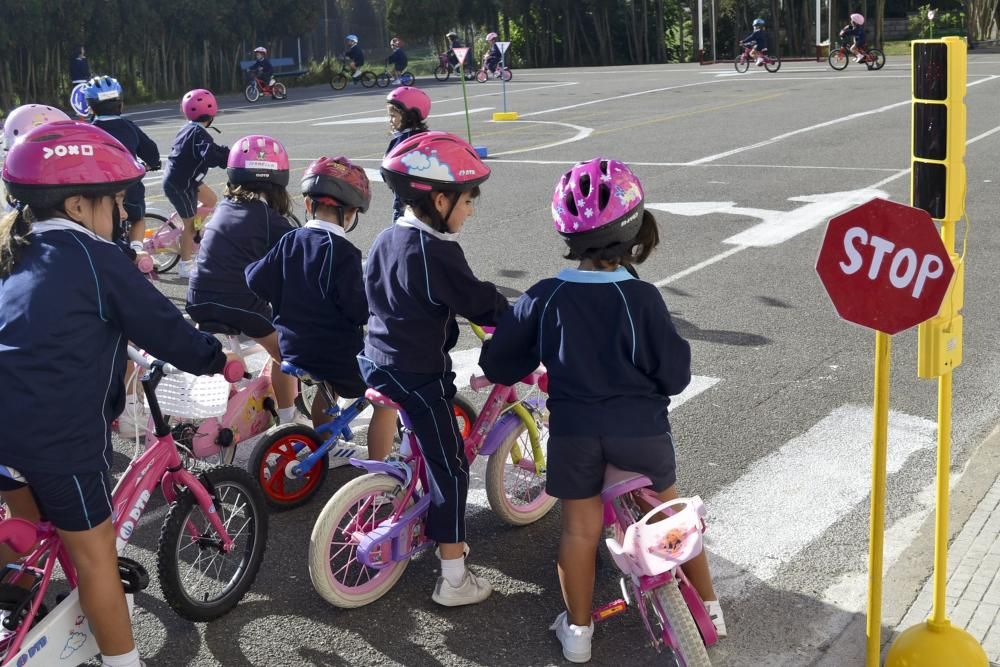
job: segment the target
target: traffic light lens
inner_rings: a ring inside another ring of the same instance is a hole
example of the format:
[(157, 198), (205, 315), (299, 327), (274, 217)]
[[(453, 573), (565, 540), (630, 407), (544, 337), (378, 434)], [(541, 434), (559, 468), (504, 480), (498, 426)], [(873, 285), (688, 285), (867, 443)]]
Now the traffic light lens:
[(945, 160), (947, 155), (947, 106), (942, 104), (933, 104), (913, 102), (913, 155), (918, 158), (937, 160)]
[(944, 219), (945, 214), (947, 174), (945, 165), (934, 163), (926, 163), (915, 161), (913, 165), (913, 181), (912, 194), (914, 207), (926, 210), (935, 219)]
[(913, 97), (920, 99), (943, 100), (947, 99), (947, 45), (936, 43), (928, 44), (916, 42), (913, 46)]

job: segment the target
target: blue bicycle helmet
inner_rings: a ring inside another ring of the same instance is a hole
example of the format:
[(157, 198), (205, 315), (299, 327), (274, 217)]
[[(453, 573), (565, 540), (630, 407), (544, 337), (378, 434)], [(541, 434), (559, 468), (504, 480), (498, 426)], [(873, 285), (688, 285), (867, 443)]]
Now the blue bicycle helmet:
[(356, 43), (360, 42), (359, 41), (358, 37), (354, 34), (348, 34), (345, 38), (346, 41), (352, 41)]
[(84, 90), (84, 96), (86, 100), (91, 101), (92, 100), (101, 102), (121, 99), (123, 90), (120, 84), (115, 78), (108, 76), (96, 76), (90, 80)]
[(753, 27), (761, 26), (765, 25), (765, 20), (762, 18), (757, 17), (753, 22)]

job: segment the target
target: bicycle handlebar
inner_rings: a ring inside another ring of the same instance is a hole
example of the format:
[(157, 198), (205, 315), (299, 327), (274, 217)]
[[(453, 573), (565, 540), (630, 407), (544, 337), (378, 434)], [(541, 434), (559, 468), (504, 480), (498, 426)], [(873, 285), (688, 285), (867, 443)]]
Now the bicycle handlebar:
[[(131, 360), (139, 366), (147, 370), (152, 370), (154, 366), (160, 366), (164, 375), (171, 375), (185, 372), (172, 365), (152, 357), (129, 345), (128, 348), (128, 355)], [(235, 383), (245, 378), (247, 370), (244, 363), (238, 359), (228, 359), (223, 369), (222, 374), (228, 382)]]

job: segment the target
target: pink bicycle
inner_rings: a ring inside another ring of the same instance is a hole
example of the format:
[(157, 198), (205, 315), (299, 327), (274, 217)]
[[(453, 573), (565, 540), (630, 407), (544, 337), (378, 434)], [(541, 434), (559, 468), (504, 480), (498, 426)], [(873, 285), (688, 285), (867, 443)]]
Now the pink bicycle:
[(599, 622), (623, 612), (631, 605), (636, 605), (654, 647), (658, 652), (665, 646), (671, 649), (680, 667), (711, 667), (706, 648), (718, 642), (714, 624), (697, 591), (684, 574), (681, 565), (702, 552), (705, 508), (699, 496), (663, 502), (653, 492), (647, 477), (608, 465), (601, 497), (605, 507), (605, 528), (613, 537), (606, 538), (606, 545), (615, 563), (624, 575), (621, 581), (622, 597), (594, 611), (593, 618)]
[[(171, 366), (145, 357), (130, 348), (129, 357), (150, 372), (141, 380), (155, 424), (155, 436), (146, 451), (132, 461), (112, 493), (113, 518), (118, 554), (122, 553), (158, 485), (170, 506), (161, 530), (157, 554), (157, 571), (165, 600), (183, 618), (197, 622), (211, 621), (229, 612), (243, 597), (253, 583), (262, 562), (267, 540), (268, 519), (259, 489), (246, 471), (229, 465), (205, 469), (196, 474), (186, 468), (156, 401), (155, 387), (164, 376), (179, 372)], [(0, 542), (28, 555), (5, 570), (0, 581), (0, 608), (8, 613), (0, 629), (0, 665), (53, 664), (80, 664), (98, 654), (97, 643), (80, 607), (76, 571), (53, 526), (45, 521), (36, 524), (12, 517), (0, 522)], [(147, 586), (150, 579), (141, 564), (119, 556), (119, 565), (131, 609), (132, 595)], [(43, 603), (57, 562), (65, 573), (70, 591), (50, 612)], [(225, 373), (234, 378), (243, 373), (242, 364), (230, 362)], [(23, 482), (16, 470), (0, 467), (0, 473)], [(31, 588), (16, 585), (26, 578)]]
[[(424, 535), (424, 520), (432, 499), (424, 461), (406, 413), (400, 410), (404, 437), (398, 454), (383, 461), (351, 460), (351, 464), (370, 472), (344, 485), (330, 498), (314, 525), (310, 541), (309, 570), (315, 590), (331, 604), (344, 608), (364, 606), (383, 596), (399, 580), (411, 557), (435, 544)], [(489, 457), (485, 482), (491, 509), (507, 523), (520, 526), (535, 522), (551, 509), (556, 500), (545, 492), (545, 445), (549, 436), (542, 396), (519, 397), (516, 388), (495, 384), (465, 443), (466, 456), (471, 463), (479, 455)], [(370, 388), (365, 397), (374, 403), (399, 409), (398, 405)], [(547, 380), (542, 368), (523, 380), (524, 385), (544, 387)], [(473, 377), (470, 383), (473, 387), (489, 385), (488, 379)], [(473, 330), (482, 338), (484, 331), (473, 325)]]
[[(735, 58), (734, 65), (737, 72), (744, 73), (750, 68), (750, 64), (756, 60), (751, 56), (754, 46), (741, 43), (743, 50), (741, 54)], [(771, 57), (765, 51), (760, 53), (763, 61), (762, 65), (768, 72), (775, 73), (781, 68), (781, 60), (779, 56)]]

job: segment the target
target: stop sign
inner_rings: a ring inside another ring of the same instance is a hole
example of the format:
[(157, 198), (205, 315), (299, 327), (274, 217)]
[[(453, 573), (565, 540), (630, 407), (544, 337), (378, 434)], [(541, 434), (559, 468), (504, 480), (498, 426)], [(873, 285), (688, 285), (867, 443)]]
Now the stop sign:
[(816, 270), (839, 315), (845, 320), (889, 334), (895, 334), (929, 319), (938, 313), (955, 271), (947, 251), (929, 214), (923, 210), (877, 198), (830, 219), (816, 264)]

